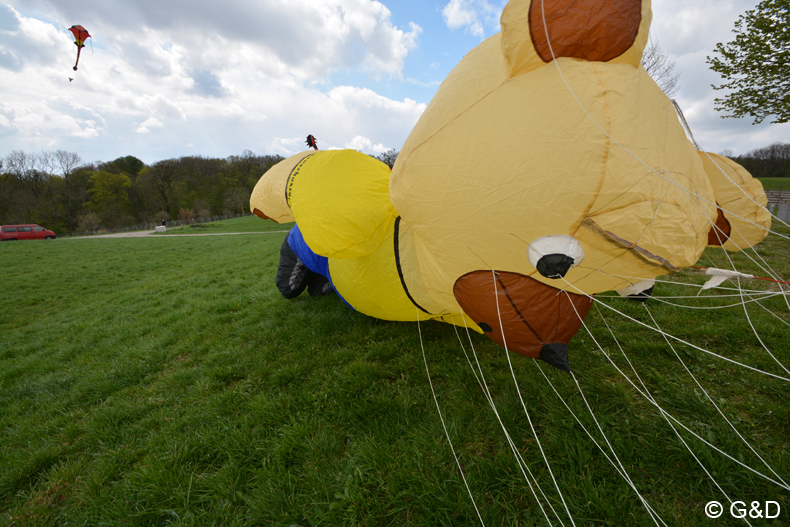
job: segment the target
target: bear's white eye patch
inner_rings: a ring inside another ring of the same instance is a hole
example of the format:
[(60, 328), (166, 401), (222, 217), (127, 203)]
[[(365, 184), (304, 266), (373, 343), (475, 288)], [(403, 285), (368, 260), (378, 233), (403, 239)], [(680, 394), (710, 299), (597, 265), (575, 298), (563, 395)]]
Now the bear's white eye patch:
[(569, 235), (550, 235), (538, 238), (529, 244), (527, 251), (527, 255), (530, 262), (542, 276), (555, 279), (564, 277), (568, 270), (580, 264), (585, 256), (584, 251), (578, 240)]

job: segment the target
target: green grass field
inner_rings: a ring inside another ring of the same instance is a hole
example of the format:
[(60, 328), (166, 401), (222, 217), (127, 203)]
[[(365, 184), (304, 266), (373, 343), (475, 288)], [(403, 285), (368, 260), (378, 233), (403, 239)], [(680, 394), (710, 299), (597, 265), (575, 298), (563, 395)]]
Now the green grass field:
[(239, 233), (269, 232), (280, 231), (286, 232), (291, 228), (292, 224), (287, 224), (281, 225), (271, 221), (263, 221), (256, 216), (247, 216), (238, 218), (214, 222), (175, 227), (168, 227), (165, 233), (157, 233), (158, 236), (181, 234), (206, 234)]
[[(68, 239), (0, 244), (0, 267), (5, 277), (0, 302), (0, 525), (342, 526), (475, 525), (480, 523), (455, 462), (432, 397), (417, 324), (379, 321), (349, 310), (336, 296), (283, 300), (273, 283), (283, 233), (257, 236), (157, 237), (114, 239)], [(570, 344), (571, 363), (585, 397), (634, 484), (667, 525), (742, 525), (734, 519), (707, 520), (702, 509), (713, 499), (729, 505), (657, 410), (620, 375), (583, 329)], [(611, 458), (611, 454), (570, 375), (513, 354), (514, 375), (543, 449), (576, 525), (655, 525), (638, 498), (572, 416), (565, 402)], [(485, 525), (548, 526), (516, 461), (450, 325), (430, 321), (419, 326), (431, 376), (452, 442)], [(776, 479), (721, 418), (662, 337), (601, 308), (592, 310), (586, 323), (606, 354), (641, 387), (618, 348), (622, 346), (657, 403), (696, 433), (739, 460)], [(678, 344), (676, 352), (738, 429), (782, 478), (790, 480), (790, 385)], [(752, 333), (742, 307), (708, 311), (677, 308), (665, 302), (712, 306), (738, 303), (736, 298), (715, 300), (677, 299), (647, 302), (648, 310), (664, 330), (730, 358), (787, 377)], [(504, 350), (476, 333), (471, 338), (498, 411), (522, 457), (565, 526), (570, 524), (519, 399)], [(783, 511), (778, 519), (752, 525), (790, 526), (790, 493), (744, 469), (682, 429), (679, 434), (732, 500), (779, 502)], [(752, 303), (747, 311), (763, 342), (786, 365), (790, 365), (790, 313), (783, 299), (761, 300), (779, 319)], [(788, 239), (770, 238), (758, 250), (785, 279), (789, 278)], [(609, 297), (603, 302), (647, 323), (652, 323), (643, 305)], [(697, 293), (662, 282), (655, 291), (664, 298)], [(250, 220), (280, 230), (256, 218), (241, 218), (213, 228), (239, 232)], [(726, 265), (719, 251), (709, 251), (699, 265)], [(704, 278), (685, 271), (666, 280), (702, 283)], [(737, 254), (738, 268), (765, 276), (760, 269)], [(775, 291), (773, 283), (748, 281), (744, 287)], [(550, 525), (561, 525), (549, 509)]]
[(773, 190), (790, 191), (790, 177), (785, 178), (758, 178), (763, 185), (765, 190)]

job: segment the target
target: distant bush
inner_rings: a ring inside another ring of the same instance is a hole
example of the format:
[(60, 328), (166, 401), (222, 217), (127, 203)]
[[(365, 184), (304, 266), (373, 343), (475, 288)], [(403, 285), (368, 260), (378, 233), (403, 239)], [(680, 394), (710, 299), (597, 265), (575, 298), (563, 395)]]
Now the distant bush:
[(196, 216), (194, 211), (190, 209), (185, 209), (181, 208), (179, 212), (179, 218), (183, 223), (188, 225), (194, 220)]

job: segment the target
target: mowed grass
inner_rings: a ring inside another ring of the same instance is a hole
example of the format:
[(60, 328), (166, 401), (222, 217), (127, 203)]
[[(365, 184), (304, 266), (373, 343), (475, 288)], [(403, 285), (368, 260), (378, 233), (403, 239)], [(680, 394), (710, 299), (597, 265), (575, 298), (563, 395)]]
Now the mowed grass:
[(174, 227), (168, 227), (165, 233), (156, 233), (157, 236), (173, 235), (178, 234), (214, 234), (237, 233), (249, 233), (283, 231), (286, 232), (292, 227), (292, 224), (285, 224), (281, 225), (269, 220), (263, 221), (256, 216), (246, 216), (237, 218), (213, 222), (201, 223), (196, 223), (189, 225)]
[[(7, 243), (0, 244), (0, 267), (5, 278), (0, 304), (0, 525), (361, 525), (474, 525), (480, 523), (442, 429), (423, 362), (420, 333), (437, 399), (472, 494), (486, 525), (548, 525), (504, 437), (450, 325), (383, 322), (349, 310), (336, 296), (283, 300), (273, 283), (283, 233), (256, 236), (160, 237)], [(613, 457), (585, 405), (590, 407), (636, 487), (668, 525), (741, 525), (731, 517), (708, 521), (702, 509), (709, 500), (727, 502), (658, 411), (607, 360), (606, 354), (642, 389), (620, 350), (621, 345), (656, 403), (700, 436), (737, 459), (776, 479), (722, 419), (662, 337), (601, 307), (592, 310), (586, 324), (604, 350), (582, 329), (571, 343), (571, 363), (587, 402), (569, 375), (515, 354), (511, 356), (517, 391), (505, 351), (476, 333), (471, 338), (500, 417), (551, 506), (570, 525), (541, 453), (542, 447), (576, 525), (655, 525), (639, 500), (572, 415), (571, 410), (609, 456)], [(675, 351), (739, 431), (783, 479), (790, 477), (790, 384), (745, 369), (677, 343)], [(713, 311), (682, 309), (656, 300), (642, 305), (610, 297), (603, 302), (649, 325), (651, 314), (664, 330), (727, 357), (787, 377), (752, 333), (741, 306)], [(733, 500), (780, 502), (783, 513), (768, 526), (790, 525), (789, 493), (738, 465), (675, 425), (693, 453)], [(790, 365), (790, 318), (783, 298), (762, 300), (780, 319), (751, 303), (748, 312), (762, 339), (784, 365)], [(758, 250), (786, 279), (790, 274), (787, 240), (772, 236)], [(674, 299), (667, 302), (709, 306), (735, 304), (736, 298), (714, 300)], [(697, 293), (662, 282), (655, 290), (662, 298)], [(709, 251), (699, 265), (727, 265), (720, 251)], [(666, 280), (702, 283), (706, 278), (685, 271)], [(738, 267), (765, 276), (742, 255), (736, 255)], [(776, 284), (747, 282), (744, 287), (776, 291)], [(561, 524), (547, 508), (552, 526)]]
[(790, 177), (781, 177), (779, 178), (758, 178), (762, 184), (765, 190), (773, 190), (790, 191)]

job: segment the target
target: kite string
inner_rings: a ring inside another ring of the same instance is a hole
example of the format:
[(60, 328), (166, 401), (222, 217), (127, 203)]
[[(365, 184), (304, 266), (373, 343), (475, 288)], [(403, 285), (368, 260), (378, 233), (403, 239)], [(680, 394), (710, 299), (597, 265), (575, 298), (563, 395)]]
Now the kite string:
[[(588, 333), (604, 355), (615, 368), (641, 395), (658, 408), (663, 418), (672, 429), (674, 433), (712, 482), (727, 499), (732, 506), (733, 501), (711, 474), (678, 431), (669, 418), (676, 421), (687, 430), (697, 437), (696, 435), (660, 407), (657, 403), (631, 361), (623, 349), (603, 315), (596, 305), (596, 310), (606, 326), (624, 358), (644, 390), (644, 393), (618, 368), (593, 336), (589, 329), (584, 325)], [(744, 520), (747, 524), (751, 525), (746, 518)]]
[(671, 101), (680, 119), (679, 119), (686, 131), (692, 143), (697, 151), (703, 152), (706, 156), (714, 165), (731, 183), (737, 187), (740, 192), (761, 209), (765, 209), (774, 218), (778, 220), (787, 226), (785, 222), (773, 214), (766, 206), (759, 203), (739, 184), (732, 180), (729, 176), (710, 155), (707, 151), (703, 151), (701, 147), (697, 143), (692, 132), (678, 103), (673, 98)]
[[(790, 371), (771, 351), (765, 344), (759, 334), (752, 321), (747, 308), (745, 300), (743, 297), (743, 292), (741, 292), (742, 298), (742, 303), (745, 314), (748, 322), (760, 344), (763, 348), (774, 361), (790, 376)], [(737, 278), (737, 282), (740, 288), (740, 278), (736, 277)]]
[(783, 381), (790, 382), (790, 378), (783, 377), (779, 375), (764, 371), (759, 369), (742, 363), (695, 345), (680, 338), (662, 331), (636, 319), (614, 308), (594, 297), (580, 290), (562, 277), (562, 280), (571, 288), (572, 288), (580, 294), (589, 298), (594, 302), (602, 305), (620, 315), (638, 324), (651, 330), (667, 336), (672, 339), (682, 343), (694, 349), (742, 367)]
[[(529, 424), (547, 468), (567, 514), (570, 519), (571, 523), (575, 527), (575, 523), (554, 475), (552, 471), (548, 460), (543, 449), (539, 438), (534, 427), (529, 413), (524, 402), (512, 364), (508, 351), (499, 304), (497, 300), (496, 304), (497, 308), (497, 312), (500, 328), (506, 355), (516, 390), (523, 409), (528, 420)], [(491, 269), (494, 288), (494, 299), (498, 298), (496, 270)]]
[[(753, 333), (765, 351), (784, 371), (790, 375), (790, 371), (771, 351), (764, 343), (752, 321), (747, 308), (746, 302), (743, 296), (743, 289), (740, 282), (740, 277), (737, 281), (738, 290), (741, 296), (741, 302), (748, 322), (751, 328)], [(727, 250), (722, 245), (721, 249), (729, 262), (732, 269), (737, 272), (737, 268), (732, 258)], [(750, 257), (748, 253), (744, 254), (761, 268), (763, 267), (760, 264)], [(735, 225), (736, 230), (740, 236), (739, 228)], [(774, 271), (771, 268), (769, 273)], [(738, 249), (741, 248), (735, 244)], [(785, 302), (788, 302), (785, 297)], [(787, 306), (790, 307), (790, 302)]]
[[(782, 296), (782, 293), (764, 293), (761, 298), (751, 298), (748, 300), (743, 300), (739, 303), (716, 306), (691, 306), (667, 301), (666, 298), (673, 298), (671, 297), (665, 297), (651, 296), (650, 299), (668, 305), (684, 309), (707, 310), (712, 310), (727, 309), (742, 306), (746, 303), (757, 302), (763, 299), (776, 297), (777, 296)], [(703, 297), (699, 296), (693, 297), (678, 297), (676, 298), (705, 299), (713, 298), (716, 299), (731, 297), (740, 297), (740, 295), (721, 295), (719, 296), (709, 296)], [(627, 300), (631, 300), (626, 297), (607, 297), (610, 298), (617, 298)]]
[[(496, 417), (503, 431), (520, 469), (548, 524), (551, 525), (550, 521), (540, 499), (538, 497), (533, 488), (530, 478), (531, 477), (550, 509), (562, 526), (564, 524), (554, 508), (535, 477), (532, 473), (516, 446), (502, 420), (489, 389), (481, 366), (467, 325), (465, 319), (463, 319), (464, 325), (472, 352), (480, 374), (480, 378), (471, 362), (455, 325), (453, 325), (455, 331), (463, 352), (471, 368), (473, 373)], [(525, 469), (529, 474), (529, 478), (525, 472)]]
[[(734, 425), (727, 417), (707, 391), (691, 371), (675, 349), (671, 342), (664, 335), (664, 339), (675, 356), (688, 374), (721, 416), (740, 439), (757, 457), (767, 467), (770, 472), (786, 486), (790, 487), (768, 463), (764, 459), (740, 433)], [(658, 328), (658, 324), (653, 315), (648, 308), (646, 304), (641, 304), (649, 316), (654, 325)]]
[[(599, 424), (597, 419), (588, 404), (588, 409), (617, 463), (613, 461), (560, 394), (542, 369), (537, 360), (533, 362), (554, 392), (579, 425), (613, 467), (628, 484), (636, 494), (645, 507), (656, 525), (660, 522), (666, 527), (665, 523), (641, 494), (636, 487)], [(455, 325), (453, 327), (467, 361), (474, 375), (491, 406), (512, 448), (517, 455), (517, 460), (521, 457), (514, 445), (506, 428), (502, 422), (489, 391), (468, 327), (464, 318), (464, 325), (472, 352), (479, 371), (480, 371), (480, 378), (471, 362)], [(557, 518), (562, 523), (556, 512), (538, 484), (536, 480), (535, 482)], [(543, 508), (525, 474), (526, 478), (531, 490), (542, 510)], [(577, 380), (576, 384), (586, 403), (586, 399)], [(462, 310), (459, 305), (459, 312)], [(520, 462), (523, 463), (523, 457)]]
[(480, 513), (468, 484), (448, 431), (436, 395), (433, 385), (428, 365), (422, 337), (421, 330), (419, 311), (417, 311), (417, 324), (423, 358), (434, 402), (442, 424), (443, 428), (454, 458), (457, 465), (467, 491), (469, 495), (481, 524), (485, 527), (485, 524)]
[(533, 359), (533, 364), (536, 366), (556, 395), (587, 435), (598, 448), (607, 460), (626, 482), (637, 495), (637, 496), (646, 508), (648, 513), (657, 525), (659, 520), (666, 527), (665, 523), (641, 494), (636, 487), (616, 453), (602, 429), (587, 401), (575, 376), (573, 377), (578, 389), (584, 400), (589, 412), (601, 433), (617, 463), (616, 465), (603, 448), (593, 436), (561, 395), (541, 367), (539, 361)]
[[(673, 416), (664, 410), (655, 400), (646, 388), (644, 391), (634, 384), (632, 380), (617, 366), (595, 337), (581, 316), (576, 309), (575, 305), (570, 303), (585, 330), (601, 352), (609, 362), (633, 388), (649, 402), (655, 406), (661, 413), (669, 418), (689, 433), (705, 444), (737, 464), (772, 483), (780, 487), (790, 491), (790, 486), (785, 485), (763, 474), (735, 458), (704, 439)], [(618, 342), (621, 352), (624, 352)], [(678, 433), (679, 439), (683, 440)], [(612, 332), (613, 337), (617, 340)], [(644, 325), (649, 328), (650, 326)]]

